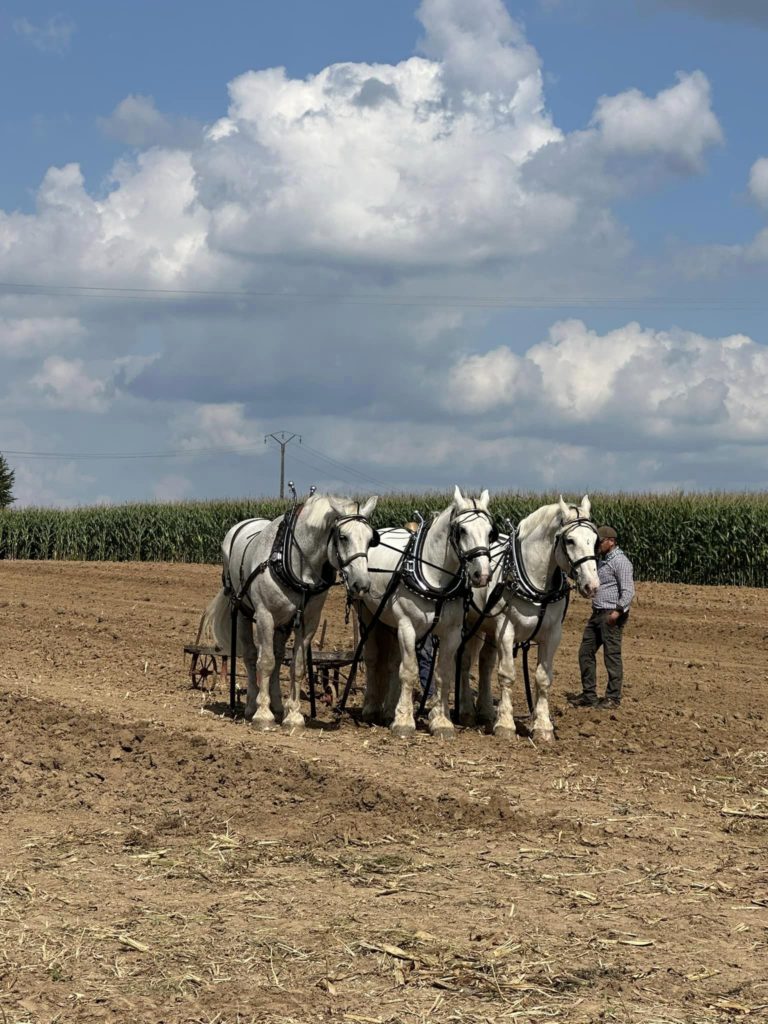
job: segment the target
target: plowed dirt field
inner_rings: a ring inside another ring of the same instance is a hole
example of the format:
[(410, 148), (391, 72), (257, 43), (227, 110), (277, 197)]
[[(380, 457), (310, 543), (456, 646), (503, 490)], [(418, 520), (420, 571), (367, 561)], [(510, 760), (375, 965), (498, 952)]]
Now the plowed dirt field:
[[(299, 735), (261, 734), (228, 717), (224, 691), (208, 696), (190, 688), (181, 649), (194, 638), (200, 612), (219, 585), (217, 566), (0, 562), (0, 1024), (111, 1022), (282, 1024), (317, 1021), (400, 1024), (427, 1022), (748, 1022), (768, 1019), (768, 591), (643, 585), (625, 636), (626, 693), (615, 713), (573, 709), (564, 695), (579, 688), (575, 653), (589, 606), (574, 600), (556, 665), (554, 700), (557, 743), (542, 750), (523, 737), (509, 744), (467, 729), (446, 743), (421, 732), (408, 743), (322, 709), (320, 724)], [(329, 599), (327, 645), (350, 646), (338, 588)]]

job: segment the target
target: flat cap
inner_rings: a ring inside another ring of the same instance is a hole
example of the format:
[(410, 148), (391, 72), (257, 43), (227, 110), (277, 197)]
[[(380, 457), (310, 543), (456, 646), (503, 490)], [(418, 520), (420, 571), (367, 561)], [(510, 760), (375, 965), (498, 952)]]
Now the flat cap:
[(618, 536), (616, 530), (612, 527), (607, 525), (603, 525), (598, 528), (597, 533), (600, 540), (610, 539), (617, 540)]

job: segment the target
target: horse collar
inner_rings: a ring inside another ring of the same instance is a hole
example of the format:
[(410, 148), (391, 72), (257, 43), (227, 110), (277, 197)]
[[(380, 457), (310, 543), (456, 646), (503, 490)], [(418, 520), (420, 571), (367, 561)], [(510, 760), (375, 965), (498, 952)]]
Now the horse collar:
[(514, 596), (519, 597), (537, 606), (543, 607), (563, 598), (569, 592), (569, 585), (563, 572), (558, 566), (553, 578), (552, 586), (546, 590), (539, 589), (531, 580), (526, 570), (522, 553), (522, 546), (518, 528), (515, 528), (510, 536), (504, 556), (502, 568), (502, 578), (506, 586)]
[(402, 574), (402, 583), (410, 591), (428, 600), (442, 602), (463, 596), (466, 587), (463, 573), (458, 574), (448, 586), (443, 589), (433, 587), (426, 578), (423, 571), (423, 550), (430, 524), (422, 522), (415, 536), (409, 544), (410, 552), (405, 559)]
[(268, 561), (269, 567), (274, 579), (288, 588), (309, 597), (328, 591), (335, 581), (336, 573), (332, 566), (327, 561), (323, 567), (321, 579), (314, 583), (308, 583), (297, 576), (292, 567), (290, 554), (294, 544), (298, 545), (295, 539), (295, 526), (304, 505), (299, 504), (286, 513), (278, 527)]

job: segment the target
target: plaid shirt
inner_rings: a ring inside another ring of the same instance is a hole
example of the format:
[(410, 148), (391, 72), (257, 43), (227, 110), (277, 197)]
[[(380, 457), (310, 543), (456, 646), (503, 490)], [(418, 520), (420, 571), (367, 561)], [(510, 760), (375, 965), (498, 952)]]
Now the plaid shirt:
[(593, 610), (619, 610), (623, 612), (628, 611), (635, 592), (632, 563), (617, 545), (607, 555), (599, 559), (598, 565), (599, 589), (593, 601)]

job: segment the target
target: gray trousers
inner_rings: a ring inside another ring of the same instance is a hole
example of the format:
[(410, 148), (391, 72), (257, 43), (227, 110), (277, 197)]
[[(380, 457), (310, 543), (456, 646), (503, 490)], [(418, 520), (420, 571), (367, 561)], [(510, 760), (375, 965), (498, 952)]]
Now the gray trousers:
[(596, 675), (596, 654), (602, 645), (604, 652), (604, 660), (608, 678), (606, 697), (617, 701), (621, 700), (623, 673), (621, 646), (624, 626), (628, 617), (628, 613), (623, 614), (615, 624), (610, 624), (606, 621), (609, 611), (593, 611), (584, 631), (579, 651), (579, 663), (583, 692), (585, 696), (597, 698)]

